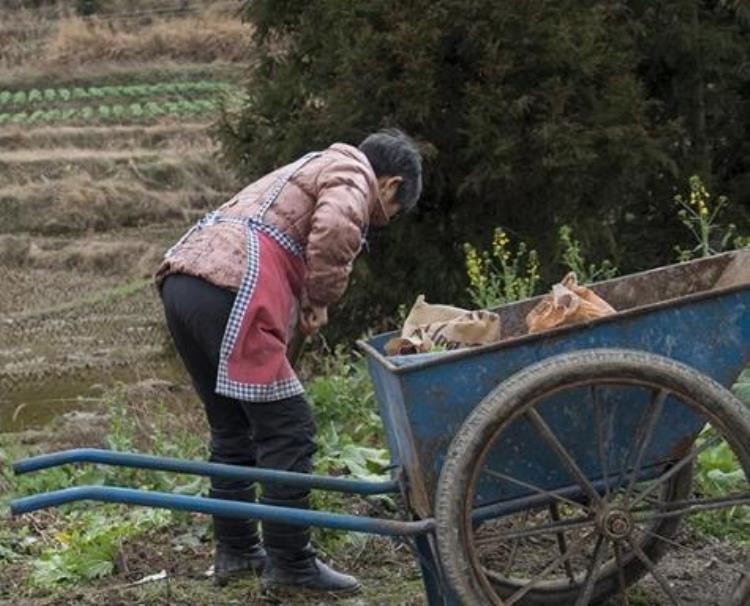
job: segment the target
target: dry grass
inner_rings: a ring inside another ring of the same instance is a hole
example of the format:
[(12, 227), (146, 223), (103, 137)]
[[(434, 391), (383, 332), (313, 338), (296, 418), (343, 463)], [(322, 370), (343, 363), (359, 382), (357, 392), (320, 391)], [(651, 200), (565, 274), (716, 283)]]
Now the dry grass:
[(204, 123), (161, 123), (151, 126), (48, 126), (30, 129), (18, 126), (0, 129), (0, 150), (7, 151), (27, 149), (32, 148), (36, 150), (66, 147), (91, 148), (98, 150), (147, 149), (163, 149), (185, 151), (203, 148), (206, 152), (211, 145), (210, 126)]
[(107, 61), (130, 62), (163, 59), (211, 62), (220, 60), (236, 62), (247, 61), (250, 49), (251, 29), (237, 18), (209, 13), (203, 15), (167, 20), (158, 20), (150, 24), (136, 29), (98, 20), (66, 19), (61, 21), (55, 33), (50, 38), (44, 50), (44, 61), (50, 65), (59, 66)]
[(219, 80), (232, 82), (239, 81), (245, 76), (246, 64), (223, 61), (215, 61), (211, 63), (176, 61), (167, 59), (123, 64), (113, 61), (102, 61), (98, 63), (71, 64), (66, 66), (47, 66), (38, 59), (36, 63), (32, 62), (6, 69), (2, 69), (2, 61), (0, 58), (0, 81), (5, 89), (19, 89), (81, 86), (124, 85), (136, 83), (155, 83), (163, 81), (176, 81)]
[(206, 210), (219, 204), (230, 196), (225, 192), (220, 192), (200, 183), (200, 176), (186, 171), (180, 176), (194, 185), (188, 188), (177, 188), (172, 191), (158, 191), (134, 180), (106, 178), (100, 179), (86, 175), (73, 175), (56, 181), (31, 183), (6, 187), (0, 190), (0, 233), (30, 232), (40, 234), (84, 234), (88, 231), (100, 232), (125, 227), (134, 227), (161, 223), (186, 224), (194, 220)]
[(19, 66), (67, 67), (99, 63), (103, 61), (132, 62), (160, 60), (211, 62), (217, 61), (244, 62), (248, 61), (252, 30), (249, 25), (242, 23), (236, 12), (225, 5), (216, 5), (182, 16), (121, 20), (104, 17), (82, 18), (73, 15), (55, 19), (39, 18), (39, 12), (32, 9), (0, 11), (0, 68), (8, 69)]
[(154, 150), (142, 150), (141, 154), (134, 150), (116, 150), (98, 153), (94, 150), (72, 148), (69, 156), (59, 149), (7, 152), (5, 156), (9, 161), (0, 160), (0, 184), (6, 185), (0, 189), (0, 200), (7, 197), (6, 189), (15, 185), (42, 186), (53, 180), (69, 180), (76, 177), (84, 181), (83, 186), (88, 186), (87, 181), (104, 181), (139, 182), (150, 190), (173, 192), (182, 189), (193, 189), (199, 192), (205, 192), (207, 188), (222, 192), (236, 188), (237, 184), (230, 171), (221, 165), (208, 150), (185, 152), (158, 153)]
[(32, 61), (42, 55), (45, 41), (51, 34), (54, 28), (50, 22), (38, 18), (36, 11), (25, 9), (18, 9), (11, 13), (3, 12), (0, 16), (0, 67), (7, 68)]
[(74, 241), (61, 249), (45, 249), (32, 244), (29, 248), (27, 262), (35, 267), (63, 270), (75, 269), (85, 272), (90, 272), (102, 275), (114, 275), (138, 278), (146, 277), (152, 274), (163, 256), (166, 247), (139, 241), (120, 241), (108, 239), (104, 240), (87, 239)]

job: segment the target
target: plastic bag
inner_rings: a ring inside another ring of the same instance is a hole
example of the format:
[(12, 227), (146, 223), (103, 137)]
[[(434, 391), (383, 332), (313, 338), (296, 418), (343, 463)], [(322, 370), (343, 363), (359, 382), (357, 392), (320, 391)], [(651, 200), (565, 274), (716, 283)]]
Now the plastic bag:
[(452, 349), (489, 344), (500, 340), (501, 336), (500, 318), (496, 313), (488, 311), (470, 311), (451, 306), (430, 304), (425, 301), (425, 296), (420, 294), (405, 321), (400, 337), (392, 338), (385, 346), (386, 355), (401, 355), (428, 352), (435, 349)]
[(536, 333), (556, 327), (573, 324), (617, 313), (615, 309), (589, 289), (578, 285), (575, 272), (570, 272), (564, 278), (562, 282), (554, 285), (551, 293), (532, 309), (526, 317), (526, 323), (530, 333)]

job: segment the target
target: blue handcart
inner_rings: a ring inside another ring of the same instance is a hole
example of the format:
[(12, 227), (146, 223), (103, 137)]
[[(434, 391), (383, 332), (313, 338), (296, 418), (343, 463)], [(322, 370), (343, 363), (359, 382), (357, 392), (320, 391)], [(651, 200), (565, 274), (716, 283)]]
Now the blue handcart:
[[(728, 389), (750, 361), (750, 251), (737, 251), (593, 284), (591, 288), (619, 311), (615, 315), (538, 334), (526, 335), (524, 318), (540, 299), (529, 299), (497, 308), (506, 339), (494, 346), (387, 358), (382, 350), (391, 333), (357, 343), (366, 356), (393, 463), (392, 479), (378, 483), (91, 449), (78, 449), (33, 457), (14, 463), (18, 474), (70, 463), (93, 463), (286, 484), (361, 495), (401, 493), (409, 514), (402, 520), (372, 518), (104, 486), (80, 486), (19, 498), (10, 505), (14, 515), (81, 500), (123, 503), (405, 537), (409, 537), (422, 571), (427, 602), (434, 605), (722, 604), (736, 606), (750, 604), (750, 550), (729, 544), (726, 561), (705, 563), (706, 579), (699, 581), (687, 568), (700, 564), (700, 535), (717, 519), (750, 527), (750, 412)], [(720, 474), (699, 472), (699, 465), (718, 452), (732, 465)], [(675, 561), (686, 570), (675, 572)]]

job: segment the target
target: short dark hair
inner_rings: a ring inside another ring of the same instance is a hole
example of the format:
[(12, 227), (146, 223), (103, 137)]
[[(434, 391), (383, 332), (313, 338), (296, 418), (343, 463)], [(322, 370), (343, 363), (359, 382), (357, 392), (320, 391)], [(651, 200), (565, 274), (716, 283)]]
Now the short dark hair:
[(396, 199), (405, 211), (411, 210), (416, 204), (422, 192), (422, 157), (414, 141), (402, 131), (396, 128), (387, 128), (367, 136), (358, 147), (366, 155), (377, 177), (384, 176), (399, 176), (403, 178), (396, 193)]

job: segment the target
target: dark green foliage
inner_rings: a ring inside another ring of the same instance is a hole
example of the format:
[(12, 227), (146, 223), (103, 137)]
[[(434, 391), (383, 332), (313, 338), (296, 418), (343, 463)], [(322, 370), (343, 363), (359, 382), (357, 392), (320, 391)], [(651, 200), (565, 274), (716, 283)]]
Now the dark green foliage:
[(225, 155), (249, 180), (311, 149), (322, 148), (336, 140), (357, 143), (368, 133), (382, 126), (399, 126), (419, 140), (425, 157), (425, 189), (419, 212), (370, 237), (371, 253), (358, 261), (351, 288), (336, 322), (354, 334), (422, 291), (432, 300), (466, 302), (461, 250), (462, 242), (486, 243), (497, 225), (539, 250), (547, 281), (560, 278), (558, 228), (568, 223), (596, 262), (607, 256), (624, 272), (672, 261), (672, 250), (680, 232), (671, 198), (693, 172), (712, 171), (712, 191), (740, 190), (748, 175), (748, 34), (728, 4), (679, 0), (661, 3), (578, 0), (503, 2), (488, 0), (418, 0), (413, 2), (324, 0), (302, 4), (285, 0), (255, 0), (245, 4), (244, 16), (256, 25), (257, 63), (243, 111), (221, 124)]

